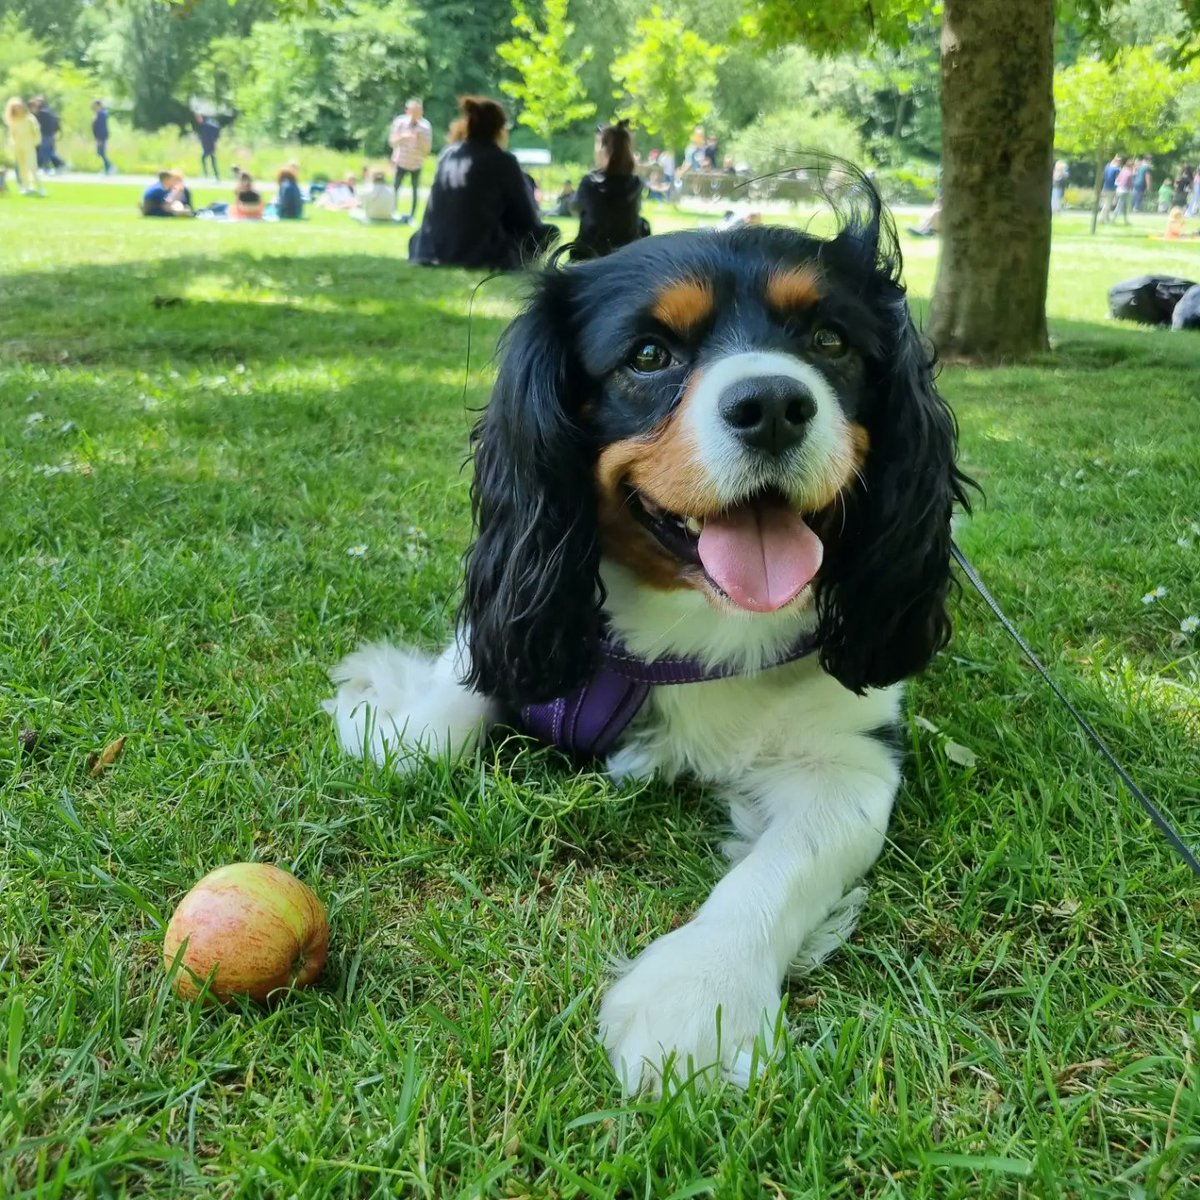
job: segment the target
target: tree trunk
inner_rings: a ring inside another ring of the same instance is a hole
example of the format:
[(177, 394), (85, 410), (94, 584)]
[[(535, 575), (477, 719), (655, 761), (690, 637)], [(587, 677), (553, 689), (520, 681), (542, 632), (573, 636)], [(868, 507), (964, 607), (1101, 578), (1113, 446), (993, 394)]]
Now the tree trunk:
[(942, 246), (930, 317), (929, 333), (943, 357), (991, 362), (1021, 358), (1048, 349), (1045, 307), (1051, 233), (1050, 193), (1053, 168), (1053, 0), (945, 0), (941, 52), (943, 135)]
[(1106, 163), (1104, 156), (1100, 155), (1097, 160), (1094, 178), (1094, 190), (1090, 229), (1091, 235), (1096, 233), (1098, 216), (1101, 204), (1103, 175)]

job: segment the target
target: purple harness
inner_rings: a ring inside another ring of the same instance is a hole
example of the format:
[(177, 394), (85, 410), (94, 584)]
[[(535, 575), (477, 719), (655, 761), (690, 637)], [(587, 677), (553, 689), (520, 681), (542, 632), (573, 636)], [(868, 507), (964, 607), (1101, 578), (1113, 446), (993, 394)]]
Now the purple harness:
[[(521, 707), (519, 726), (525, 732), (580, 759), (602, 758), (639, 712), (653, 686), (707, 682), (736, 676), (742, 672), (731, 666), (704, 667), (691, 658), (666, 656), (648, 662), (631, 655), (623, 646), (604, 637), (600, 644), (600, 665), (591, 679), (569, 694), (550, 701)], [(799, 660), (811, 654), (817, 647), (815, 634), (805, 634), (788, 652), (762, 669), (769, 669)]]

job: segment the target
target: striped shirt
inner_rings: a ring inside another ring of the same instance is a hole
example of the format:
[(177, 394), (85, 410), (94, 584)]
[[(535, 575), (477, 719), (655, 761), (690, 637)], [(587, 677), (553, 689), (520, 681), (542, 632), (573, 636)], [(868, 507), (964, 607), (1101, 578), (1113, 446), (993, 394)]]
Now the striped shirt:
[(407, 170), (415, 170), (420, 168), (432, 145), (432, 129), (430, 123), (422, 117), (413, 122), (406, 114), (396, 118), (392, 125), (389, 137), (389, 144), (393, 147), (392, 160), (394, 166)]

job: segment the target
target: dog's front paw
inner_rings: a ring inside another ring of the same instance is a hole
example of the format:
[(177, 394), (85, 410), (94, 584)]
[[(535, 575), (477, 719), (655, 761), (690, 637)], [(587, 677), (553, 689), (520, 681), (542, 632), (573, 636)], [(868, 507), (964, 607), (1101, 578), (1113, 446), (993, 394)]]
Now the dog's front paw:
[(600, 1035), (626, 1094), (642, 1091), (658, 1092), (670, 1076), (710, 1083), (718, 1077), (746, 1087), (753, 1069), (755, 1042), (759, 1041), (759, 1061), (765, 1063), (774, 1053), (780, 1001), (779, 979), (766, 962), (755, 962), (742, 944), (695, 922), (654, 941), (610, 988), (600, 1005)]

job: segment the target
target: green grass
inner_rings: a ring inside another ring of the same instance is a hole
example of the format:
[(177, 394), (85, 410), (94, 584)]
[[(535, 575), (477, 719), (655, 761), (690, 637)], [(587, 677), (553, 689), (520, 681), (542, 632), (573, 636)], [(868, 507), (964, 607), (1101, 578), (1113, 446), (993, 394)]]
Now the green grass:
[[(340, 756), (320, 707), (327, 667), (362, 638), (388, 634), (435, 647), (448, 632), (467, 527), (467, 411), (487, 398), (487, 358), (519, 294), (516, 280), (492, 281), (475, 297), (470, 380), (464, 374), (472, 276), (408, 268), (402, 230), (363, 229), (330, 214), (291, 228), (138, 222), (123, 189), (57, 186), (50, 200), (0, 199), (0, 576), (0, 1193), (7, 1197), (905, 1197), (1194, 1197), (1200, 1185), (1197, 887), (971, 595), (960, 597), (954, 646), (912, 689), (911, 761), (862, 924), (850, 945), (787, 994), (794, 1037), (785, 1057), (751, 1088), (623, 1104), (593, 1031), (609, 954), (636, 951), (700, 903), (720, 871), (718, 806), (693, 789), (619, 790), (538, 750), (399, 780)], [(1137, 777), (1200, 841), (1200, 662), (1178, 622), (1200, 608), (1199, 339), (1105, 323), (1107, 285), (1150, 269), (1200, 277), (1200, 247), (1149, 242), (1123, 230), (1087, 237), (1082, 218), (1066, 218), (1056, 239), (1050, 304), (1057, 352), (1031, 367), (942, 374), (961, 423), (964, 463), (988, 494), (960, 538), (999, 597)], [(208, 868), (249, 857), (283, 863), (313, 885), (330, 908), (333, 942), (323, 985), (270, 1009), (194, 1009), (170, 995), (159, 960), (162, 926), (182, 893)], [(914, 294), (929, 294), (937, 246), (907, 240)], [(97, 779), (87, 757), (124, 733), (125, 754)], [(979, 756), (970, 770), (946, 758), (949, 739)]]

